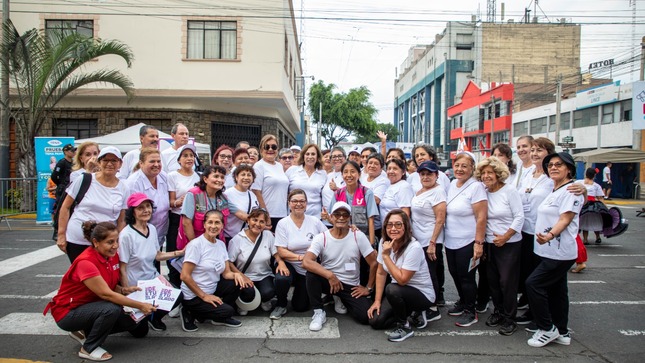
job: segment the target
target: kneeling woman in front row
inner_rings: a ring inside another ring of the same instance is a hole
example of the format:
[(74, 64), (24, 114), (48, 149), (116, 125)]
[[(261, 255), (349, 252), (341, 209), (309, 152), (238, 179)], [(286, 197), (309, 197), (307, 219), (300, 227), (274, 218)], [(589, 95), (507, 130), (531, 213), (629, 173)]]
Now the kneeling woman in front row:
[(69, 332), (71, 337), (81, 343), (82, 347), (78, 354), (80, 358), (96, 361), (105, 361), (113, 357), (101, 347), (109, 334), (128, 331), (135, 337), (144, 337), (148, 332), (147, 319), (136, 322), (127, 314), (123, 313), (123, 306), (135, 308), (148, 315), (157, 310), (153, 305), (132, 300), (123, 296), (139, 289), (138, 287), (122, 287), (119, 282), (119, 259), (117, 251), (119, 246), (119, 233), (116, 226), (109, 222), (101, 222), (85, 221), (82, 226), (84, 237), (92, 243), (92, 248), (85, 249), (74, 261), (63, 278), (57, 294), (46, 307), (45, 315), (50, 308), (58, 327)]
[[(377, 275), (376, 280), (376, 293), (374, 302), (368, 311), (371, 327), (378, 329), (382, 329), (393, 323), (397, 323), (397, 328), (389, 334), (388, 340), (395, 342), (402, 341), (415, 334), (408, 318), (414, 311), (417, 317), (416, 328), (422, 328), (426, 326), (426, 313), (434, 304), (436, 297), (425, 258), (425, 253), (419, 242), (412, 238), (410, 220), (406, 213), (400, 209), (394, 209), (388, 213), (383, 222), (383, 243), (379, 246)], [(386, 279), (388, 273), (392, 276), (392, 282), (386, 286)], [(434, 309), (430, 314), (434, 317), (440, 317)], [(384, 295), (388, 298), (384, 303), (382, 300)]]
[(183, 330), (191, 332), (198, 330), (194, 320), (202, 322), (210, 319), (213, 325), (223, 325), (231, 327), (239, 327), (243, 323), (233, 318), (235, 311), (233, 305), (240, 293), (240, 288), (249, 286), (243, 274), (232, 272), (226, 246), (223, 241), (217, 239), (223, 228), (223, 216), (221, 212), (216, 210), (209, 210), (204, 216), (204, 234), (189, 242), (185, 249), (185, 256), (181, 274), (182, 283), (181, 288), (184, 295), (183, 307), (180, 312)]

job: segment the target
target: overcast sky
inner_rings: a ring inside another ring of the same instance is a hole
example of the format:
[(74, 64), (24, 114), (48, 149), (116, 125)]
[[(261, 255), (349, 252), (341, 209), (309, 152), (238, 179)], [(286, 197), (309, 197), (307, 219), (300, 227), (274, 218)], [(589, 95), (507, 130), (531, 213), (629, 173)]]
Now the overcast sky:
[[(487, 2), (474, 0), (433, 1), (343, 0), (293, 0), (297, 19), (301, 16), (300, 8), (304, 9), (304, 20), (297, 20), (298, 28), (302, 25), (300, 40), (303, 44), (303, 60), (304, 74), (338, 86), (338, 92), (365, 85), (372, 91), (372, 102), (380, 112), (377, 116), (379, 122), (393, 122), (393, 86), (396, 70), (406, 58), (410, 46), (417, 44), (431, 44), (436, 34), (442, 32), (447, 21), (470, 21), (472, 15), (480, 14), (482, 21), (487, 19)], [(645, 0), (637, 0), (635, 37), (632, 37), (632, 12), (629, 0), (540, 0), (536, 11), (540, 22), (555, 22), (562, 17), (571, 22), (582, 24), (581, 64), (584, 71), (590, 62), (613, 58), (617, 61), (630, 59), (633, 51), (640, 57), (640, 40), (645, 34)], [(525, 6), (530, 8), (534, 17), (534, 3), (530, 0), (506, 0), (505, 5), (504, 23), (509, 19), (519, 22), (523, 18)], [(631, 81), (630, 66), (625, 66), (622, 71), (615, 70), (614, 78), (627, 82)], [(497, 22), (501, 19), (501, 1), (497, 0)], [(639, 62), (635, 61), (633, 80), (638, 78)]]

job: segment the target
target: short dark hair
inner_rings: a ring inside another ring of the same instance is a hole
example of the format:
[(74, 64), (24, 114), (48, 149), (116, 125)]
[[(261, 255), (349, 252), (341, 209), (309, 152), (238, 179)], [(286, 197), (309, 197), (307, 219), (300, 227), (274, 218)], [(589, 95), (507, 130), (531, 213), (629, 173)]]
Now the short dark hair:
[(144, 125), (140, 127), (139, 133), (140, 137), (147, 135), (148, 131), (152, 129), (153, 130), (157, 130), (157, 128), (155, 126), (151, 125)]

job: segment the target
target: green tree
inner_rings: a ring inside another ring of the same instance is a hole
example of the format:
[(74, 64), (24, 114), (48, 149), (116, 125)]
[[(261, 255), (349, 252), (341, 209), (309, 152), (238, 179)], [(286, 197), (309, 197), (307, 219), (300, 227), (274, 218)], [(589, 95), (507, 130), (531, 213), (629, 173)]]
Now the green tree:
[[(325, 85), (323, 81), (319, 81), (310, 87), (309, 98), (309, 109), (312, 116), (313, 122), (317, 123), (328, 148), (336, 145), (351, 135), (370, 134), (376, 132), (376, 124), (374, 120), (377, 110), (369, 100), (371, 93), (365, 86), (351, 89), (346, 93), (338, 93), (334, 91), (336, 86), (332, 84)], [(320, 106), (322, 102), (322, 124), (320, 120)]]
[(11, 98), (9, 107), (17, 129), (18, 173), (21, 177), (32, 177), (36, 175), (35, 164), (34, 138), (38, 135), (44, 123), (49, 117), (55, 106), (66, 96), (84, 86), (95, 83), (111, 84), (120, 88), (124, 91), (129, 102), (133, 96), (134, 86), (130, 79), (118, 70), (104, 69), (83, 73), (81, 69), (90, 62), (106, 55), (115, 55), (121, 57), (130, 68), (134, 57), (129, 47), (121, 42), (113, 40), (104, 40), (89, 38), (75, 33), (49, 40), (42, 31), (31, 29), (21, 35), (10, 21), (3, 25), (4, 35), (1, 50), (9, 55), (9, 63), (2, 65), (8, 68), (14, 94)]
[[(399, 131), (395, 125), (391, 123), (378, 123), (376, 126), (376, 130), (379, 130), (383, 132), (388, 135), (388, 141), (396, 141), (399, 135)], [(359, 144), (363, 144), (368, 142), (371, 143), (376, 143), (380, 142), (376, 132), (369, 134), (365, 134), (357, 135), (355, 139), (355, 143)]]

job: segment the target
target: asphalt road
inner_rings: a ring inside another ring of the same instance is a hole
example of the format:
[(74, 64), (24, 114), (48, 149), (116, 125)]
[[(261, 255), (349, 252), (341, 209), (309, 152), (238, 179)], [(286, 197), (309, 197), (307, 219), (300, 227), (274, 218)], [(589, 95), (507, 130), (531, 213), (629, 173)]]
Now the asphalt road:
[[(588, 268), (581, 274), (569, 274), (570, 324), (573, 339), (570, 346), (551, 344), (543, 348), (532, 348), (525, 343), (531, 334), (520, 330), (510, 337), (501, 336), (483, 323), (491, 312), (479, 315), (480, 322), (468, 328), (458, 328), (442, 307), (442, 319), (417, 332), (416, 336), (400, 343), (389, 343), (383, 332), (359, 325), (346, 316), (340, 316), (328, 308), (328, 322), (322, 332), (314, 333), (307, 331), (311, 313), (296, 314), (290, 311), (281, 321), (271, 322), (265, 313), (253, 313), (241, 318), (245, 326), (237, 329), (201, 325), (197, 333), (183, 333), (178, 319), (164, 318), (170, 328), (164, 334), (152, 331), (145, 339), (135, 339), (125, 334), (109, 337), (103, 347), (115, 356), (113, 362), (188, 361), (256, 361), (279, 360), (283, 362), (300, 361), (335, 361), (358, 362), (407, 361), (486, 362), (529, 361), (554, 362), (642, 362), (645, 351), (645, 225), (645, 218), (635, 218), (637, 205), (623, 207), (624, 216), (630, 220), (629, 231), (616, 238), (603, 240), (603, 244), (588, 246)], [(53, 251), (50, 227), (36, 225), (32, 220), (12, 221), (13, 231), (9, 231), (4, 221), (0, 225), (0, 327), (0, 362), (9, 358), (39, 361), (60, 362), (80, 361), (76, 354), (80, 346), (55, 327), (52, 316), (42, 317), (42, 311), (50, 296), (58, 287), (62, 275), (69, 266), (68, 258)], [(458, 297), (449, 275), (446, 282), (446, 299), (453, 302)]]

